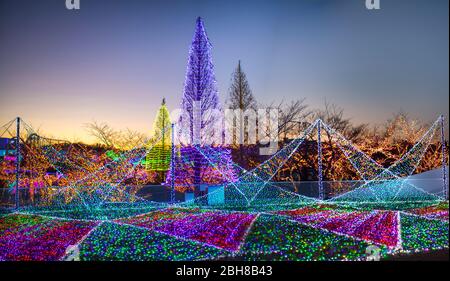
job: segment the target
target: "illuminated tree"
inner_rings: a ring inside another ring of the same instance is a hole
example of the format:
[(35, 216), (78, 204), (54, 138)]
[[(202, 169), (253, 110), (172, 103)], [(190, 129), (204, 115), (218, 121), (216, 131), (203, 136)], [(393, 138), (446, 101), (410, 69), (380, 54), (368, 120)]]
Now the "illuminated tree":
[[(194, 186), (199, 187), (200, 183), (205, 182), (203, 170), (207, 168), (209, 162), (204, 162), (205, 156), (200, 153), (198, 147), (211, 146), (211, 149), (218, 149), (216, 140), (220, 140), (223, 135), (221, 128), (222, 117), (211, 54), (211, 45), (207, 36), (202, 19), (199, 17), (196, 22), (196, 27), (190, 49), (183, 94), (181, 106), (182, 110), (178, 127), (178, 135), (183, 147), (191, 147), (191, 149), (182, 149), (182, 157), (189, 158), (181, 162), (191, 167), (177, 168), (175, 173), (183, 173), (183, 178)], [(215, 159), (222, 163), (231, 163), (231, 157), (229, 152), (225, 153), (225, 149), (221, 147), (223, 153), (219, 153), (221, 159)], [(225, 167), (225, 169), (230, 169), (230, 167)], [(227, 180), (222, 177), (222, 181)], [(176, 175), (175, 178), (181, 178)]]
[[(207, 184), (221, 184), (225, 182), (235, 182), (237, 179), (231, 158), (231, 153), (229, 149), (222, 147), (215, 147), (184, 146), (177, 148), (174, 157), (174, 161), (175, 173), (173, 177), (174, 184), (176, 189), (181, 192), (188, 190), (192, 190), (192, 187), (197, 187), (198, 183), (193, 182), (197, 179), (193, 175), (195, 174), (193, 162), (195, 156), (199, 158), (195, 159), (201, 166), (200, 173), (200, 182)], [(173, 176), (169, 172), (166, 181), (169, 185)]]
[(181, 123), (188, 128), (188, 137), (184, 139), (187, 144), (203, 144), (210, 141), (215, 136), (216, 131), (211, 129), (221, 117), (217, 114), (220, 110), (219, 100), (211, 54), (211, 45), (209, 41), (201, 18), (197, 18), (195, 33), (191, 44), (187, 69), (184, 86), (183, 96), (181, 105), (182, 109), (182, 114), (180, 119)]
[(158, 141), (154, 144), (152, 148), (147, 155), (145, 163), (146, 170), (153, 171), (158, 171), (162, 176), (169, 168), (171, 157), (171, 123), (169, 113), (164, 98), (159, 109), (155, 120), (154, 127), (154, 139)]

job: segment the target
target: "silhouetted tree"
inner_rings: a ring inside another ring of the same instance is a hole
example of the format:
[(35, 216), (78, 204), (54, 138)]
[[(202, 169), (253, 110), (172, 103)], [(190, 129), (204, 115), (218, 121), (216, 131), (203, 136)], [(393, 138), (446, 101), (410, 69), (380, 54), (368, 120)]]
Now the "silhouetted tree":
[[(246, 136), (245, 132), (250, 135), (250, 130), (254, 130), (257, 137), (257, 128), (250, 128), (250, 124), (249, 120), (246, 127), (245, 124), (245, 114), (249, 113), (256, 117), (257, 113), (257, 104), (249, 85), (246, 75), (243, 71), (241, 65), (240, 59), (236, 68), (232, 75), (231, 84), (229, 91), (229, 96), (227, 101), (228, 105), (228, 108), (235, 110), (236, 116), (232, 115), (232, 120), (226, 120), (226, 122), (230, 122), (232, 129), (231, 135), (234, 144), (238, 143), (239, 145), (238, 159), (240, 164), (242, 164), (245, 156), (244, 149), (244, 144), (246, 141)], [(255, 120), (254, 125), (256, 125), (257, 120)], [(249, 110), (253, 112), (248, 112)], [(247, 141), (248, 143), (248, 136)]]

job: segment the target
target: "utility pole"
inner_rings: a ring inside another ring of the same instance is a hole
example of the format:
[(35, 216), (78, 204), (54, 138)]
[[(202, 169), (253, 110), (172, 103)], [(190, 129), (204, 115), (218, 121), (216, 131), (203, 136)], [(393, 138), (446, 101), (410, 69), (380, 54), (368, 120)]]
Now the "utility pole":
[(322, 169), (322, 154), (321, 135), (321, 122), (322, 122), (319, 118), (317, 125), (318, 136), (317, 140), (318, 144), (318, 180), (319, 194), (319, 198), (320, 200), (324, 200), (323, 180)]
[(445, 127), (444, 117), (445, 116), (441, 115), (441, 132), (442, 160), (442, 164), (443, 184), (443, 195), (444, 199), (448, 199), (447, 180), (446, 160), (446, 149), (445, 136), (444, 125)]
[(173, 122), (171, 125), (171, 164), (170, 168), (171, 178), (171, 185), (170, 198), (170, 202), (173, 203), (175, 202), (175, 189), (174, 185), (175, 179), (174, 180), (175, 175), (174, 170), (174, 159), (175, 155), (174, 136), (174, 131), (175, 125)]
[(19, 209), (19, 190), (20, 170), (20, 117), (17, 117), (16, 128), (16, 141), (15, 139), (16, 149), (15, 153), (16, 159), (16, 173), (15, 192), (15, 206), (16, 210)]

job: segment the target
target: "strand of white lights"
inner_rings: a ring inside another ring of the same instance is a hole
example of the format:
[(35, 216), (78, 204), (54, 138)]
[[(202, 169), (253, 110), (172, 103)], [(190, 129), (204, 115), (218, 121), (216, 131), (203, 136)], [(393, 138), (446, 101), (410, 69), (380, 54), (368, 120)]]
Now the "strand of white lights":
[[(407, 161), (409, 156), (414, 152), (417, 151), (421, 152), (419, 156), (415, 155), (416, 162), (412, 169), (408, 172), (409, 175), (416, 169), (418, 165), (430, 143), (435, 131), (436, 125), (439, 120), (437, 120), (430, 128), (411, 149), (390, 167), (384, 170), (381, 174), (390, 173), (388, 174), (393, 175), (399, 180), (403, 180), (398, 175), (390, 170), (400, 165)], [(377, 199), (377, 201), (380, 201), (374, 190), (371, 187), (371, 183), (381, 181), (389, 181), (382, 175), (378, 175), (378, 176), (370, 180), (365, 184), (358, 188), (352, 191), (345, 193), (333, 198), (334, 200), (345, 196), (350, 193), (353, 193), (359, 189), (363, 189), (364, 188), (369, 187)], [(423, 190), (411, 184), (407, 183), (407, 185), (412, 187), (420, 192), (424, 192), (428, 195), (435, 197), (436, 196)], [(427, 136), (428, 138), (427, 144), (423, 150), (416, 150), (417, 147), (423, 147), (423, 143)], [(400, 188), (394, 198), (395, 199), (404, 187)], [(358, 170), (357, 166), (354, 167)]]

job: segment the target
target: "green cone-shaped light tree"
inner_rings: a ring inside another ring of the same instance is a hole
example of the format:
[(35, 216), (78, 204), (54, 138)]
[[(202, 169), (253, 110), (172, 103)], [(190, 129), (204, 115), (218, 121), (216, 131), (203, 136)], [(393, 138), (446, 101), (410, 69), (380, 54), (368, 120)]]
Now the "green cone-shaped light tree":
[(165, 102), (164, 98), (158, 112), (154, 124), (154, 131), (153, 136), (156, 141), (152, 143), (153, 147), (149, 151), (146, 157), (145, 166), (148, 171), (156, 171), (160, 173), (163, 181), (165, 172), (169, 169), (171, 158), (171, 123), (168, 109)]

